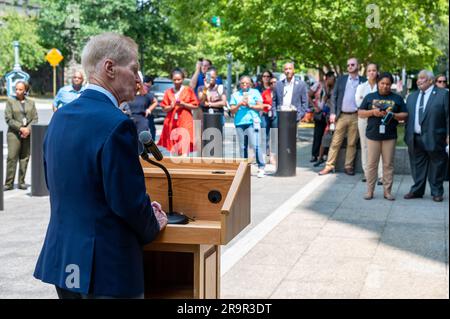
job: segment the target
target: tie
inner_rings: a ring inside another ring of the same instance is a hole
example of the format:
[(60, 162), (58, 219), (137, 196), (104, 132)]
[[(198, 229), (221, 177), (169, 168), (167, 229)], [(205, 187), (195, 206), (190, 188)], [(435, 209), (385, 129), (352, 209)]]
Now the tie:
[(419, 123), (421, 123), (423, 119), (424, 109), (424, 98), (425, 92), (423, 91), (421, 91), (421, 93), (419, 105)]

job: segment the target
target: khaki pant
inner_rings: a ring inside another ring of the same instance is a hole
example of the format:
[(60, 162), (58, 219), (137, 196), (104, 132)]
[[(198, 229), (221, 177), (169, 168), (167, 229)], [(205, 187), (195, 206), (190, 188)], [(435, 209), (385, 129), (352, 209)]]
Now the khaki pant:
[(356, 148), (358, 137), (358, 117), (357, 112), (353, 114), (341, 114), (338, 119), (336, 123), (335, 131), (333, 135), (332, 142), (330, 147), (328, 156), (328, 160), (326, 164), (327, 168), (334, 168), (335, 166), (338, 155), (345, 136), (347, 136), (347, 143), (345, 161), (345, 168), (353, 168), (354, 161), (356, 154)]
[(394, 162), (396, 139), (392, 139), (388, 140), (378, 141), (367, 139), (368, 147), (368, 155), (367, 170), (366, 174), (368, 191), (370, 193), (374, 193), (375, 186), (377, 179), (377, 171), (379, 160), (381, 154), (383, 166), (383, 186), (385, 194), (391, 194), (392, 186), (393, 182)]
[(8, 150), (6, 176), (5, 185), (9, 186), (13, 186), (17, 167), (17, 163), (19, 160), (19, 184), (25, 184), (25, 176), (30, 156), (30, 136), (25, 139), (20, 138), (19, 134), (8, 132), (7, 137)]
[[(361, 161), (364, 174), (366, 174), (367, 170), (368, 144), (367, 146), (366, 128), (367, 130), (368, 119), (366, 118), (358, 118), (358, 126), (359, 134), (361, 149)], [(380, 156), (380, 159), (378, 169), (378, 178), (382, 178), (382, 161)], [(367, 175), (366, 178), (367, 180)]]

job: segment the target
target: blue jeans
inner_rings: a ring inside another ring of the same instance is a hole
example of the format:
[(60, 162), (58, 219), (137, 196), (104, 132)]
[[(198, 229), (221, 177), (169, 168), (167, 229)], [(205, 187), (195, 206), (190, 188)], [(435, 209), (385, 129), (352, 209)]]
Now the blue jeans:
[(263, 169), (265, 165), (263, 154), (263, 151), (260, 144), (261, 137), (260, 135), (261, 129), (255, 129), (252, 124), (248, 125), (241, 125), (236, 127), (240, 148), (240, 156), (247, 159), (248, 157), (248, 149), (249, 143), (255, 150), (255, 155), (258, 168)]
[[(264, 113), (262, 117), (261, 127), (265, 129), (265, 133), (266, 137), (265, 141), (266, 145), (266, 153), (269, 154), (271, 148), (270, 145), (270, 129), (273, 128), (277, 128), (277, 118), (275, 114), (273, 117), (269, 117), (267, 113)], [(273, 151), (275, 154), (274, 147), (272, 147)], [(274, 143), (271, 144), (274, 145)]]

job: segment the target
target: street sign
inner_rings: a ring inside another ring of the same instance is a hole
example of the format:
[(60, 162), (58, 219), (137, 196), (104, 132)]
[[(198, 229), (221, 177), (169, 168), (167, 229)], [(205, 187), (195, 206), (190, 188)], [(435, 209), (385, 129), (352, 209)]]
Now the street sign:
[(11, 97), (15, 96), (15, 86), (17, 82), (21, 81), (28, 82), (30, 78), (29, 74), (23, 71), (11, 71), (5, 75), (6, 83), (7, 95)]
[(53, 68), (53, 96), (57, 95), (56, 94), (56, 67), (63, 59), (63, 57), (61, 53), (58, 49), (54, 48), (52, 48), (47, 54), (45, 58)]
[(56, 67), (64, 58), (59, 50), (55, 48), (54, 48), (50, 50), (45, 57), (51, 66)]

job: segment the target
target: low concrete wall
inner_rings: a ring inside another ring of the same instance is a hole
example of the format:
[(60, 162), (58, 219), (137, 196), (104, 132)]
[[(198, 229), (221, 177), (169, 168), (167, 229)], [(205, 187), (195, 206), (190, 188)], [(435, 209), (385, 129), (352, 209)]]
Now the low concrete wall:
[[(407, 147), (396, 147), (395, 153), (394, 166), (394, 174), (410, 175), (411, 173), (408, 151)], [(336, 171), (340, 172), (344, 172), (345, 156), (346, 149), (344, 145), (340, 150), (336, 164)], [(355, 162), (355, 173), (363, 173), (361, 161), (361, 151), (358, 146)]]

